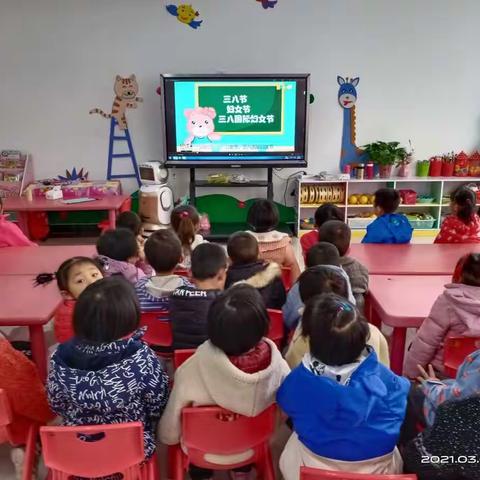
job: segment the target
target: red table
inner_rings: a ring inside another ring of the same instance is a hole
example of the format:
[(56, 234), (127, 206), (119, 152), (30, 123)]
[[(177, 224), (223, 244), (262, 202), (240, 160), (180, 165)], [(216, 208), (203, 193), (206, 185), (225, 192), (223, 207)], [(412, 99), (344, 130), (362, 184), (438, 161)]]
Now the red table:
[(4, 200), (4, 211), (18, 212), (18, 219), (19, 225), (28, 237), (28, 228), (27, 215), (29, 212), (48, 211), (64, 211), (68, 212), (81, 211), (108, 211), (109, 228), (115, 228), (116, 213), (125, 200), (130, 197), (126, 195), (119, 195), (104, 198), (89, 202), (70, 204), (63, 203), (63, 200), (49, 200), (42, 198), (36, 198), (30, 201), (23, 197), (9, 197)]
[(41, 379), (45, 381), (47, 373), (46, 350), (43, 327), (53, 316), (56, 309), (62, 300), (57, 287), (54, 283), (45, 286), (33, 287), (32, 275), (0, 275), (0, 326), (25, 326), (29, 328), (32, 353), (33, 359), (37, 366)]
[(371, 244), (352, 244), (349, 255), (362, 263), (368, 268), (370, 275), (452, 275), (458, 259), (464, 254), (472, 252), (480, 252), (480, 244), (417, 244), (395, 245)]
[(96, 254), (96, 249), (95, 245), (75, 245), (59, 246), (19, 247), (0, 248), (0, 275), (31, 275), (32, 277), (39, 273), (47, 272), (51, 273), (55, 272), (63, 261), (74, 256), (84, 256), (91, 257)]
[(450, 283), (451, 276), (436, 275), (428, 276), (385, 276), (377, 275), (370, 277), (369, 288), (369, 307), (373, 313), (377, 315), (382, 322), (394, 328), (391, 345), (391, 369), (398, 374), (402, 374), (405, 346), (406, 332), (407, 328), (419, 328), (423, 321), (428, 315), (433, 304), (442, 291), (445, 284)]

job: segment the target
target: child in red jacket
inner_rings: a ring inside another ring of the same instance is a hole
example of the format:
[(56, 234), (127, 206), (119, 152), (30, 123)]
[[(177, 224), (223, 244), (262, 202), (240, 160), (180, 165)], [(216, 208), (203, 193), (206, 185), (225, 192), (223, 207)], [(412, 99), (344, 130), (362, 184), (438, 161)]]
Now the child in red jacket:
[(79, 256), (68, 259), (61, 264), (57, 272), (53, 273), (42, 273), (37, 276), (36, 281), (38, 285), (48, 283), (55, 279), (64, 300), (55, 313), (54, 322), (54, 331), (56, 339), (60, 343), (66, 342), (74, 336), (72, 323), (74, 306), (79, 296), (90, 284), (95, 282), (103, 277), (102, 267), (94, 259)]
[(461, 186), (451, 194), (451, 206), (452, 214), (446, 217), (441, 226), (441, 230), (436, 238), (434, 243), (480, 243), (480, 218), (476, 212), (476, 194), (470, 189), (464, 186)]
[(0, 196), (0, 247), (25, 246), (36, 246), (36, 244), (30, 241), (24, 234), (17, 225), (12, 222), (8, 221), (8, 215), (3, 215), (3, 202)]

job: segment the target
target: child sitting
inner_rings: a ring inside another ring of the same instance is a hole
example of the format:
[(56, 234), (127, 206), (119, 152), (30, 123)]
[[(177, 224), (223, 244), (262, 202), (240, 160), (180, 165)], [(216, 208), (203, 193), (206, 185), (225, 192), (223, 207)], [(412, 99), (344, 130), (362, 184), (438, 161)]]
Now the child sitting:
[(277, 403), (293, 422), (294, 430), (280, 458), (280, 469), (285, 480), (298, 480), (300, 466), (359, 473), (396, 474), (402, 472), (402, 461), (396, 446), (405, 412), (407, 397), (410, 385), (407, 379), (397, 376), (379, 362), (373, 349), (367, 345), (369, 330), (368, 325), (360, 316), (355, 307), (343, 298), (334, 294), (315, 295), (306, 303), (303, 318), (303, 332), (309, 338), (310, 352), (305, 354), (301, 364), (291, 372), (277, 392)]
[(102, 270), (100, 265), (96, 260), (86, 257), (79, 256), (71, 258), (63, 262), (55, 273), (45, 273), (39, 274), (36, 278), (36, 284), (39, 285), (48, 283), (56, 279), (58, 288), (62, 296), (63, 300), (62, 304), (57, 308), (54, 318), (54, 332), (56, 340), (60, 343), (70, 340), (73, 336), (73, 313), (76, 302), (81, 293), (91, 284), (103, 278)]
[(368, 290), (369, 276), (367, 268), (355, 259), (346, 255), (350, 247), (351, 233), (350, 227), (345, 223), (340, 221), (332, 220), (323, 224), (318, 231), (322, 241), (331, 243), (337, 247), (340, 255), (340, 265), (345, 271), (349, 277), (353, 294), (356, 300), (356, 306), (362, 313), (364, 308), (364, 296)]
[(182, 259), (182, 247), (176, 234), (172, 230), (163, 229), (157, 231), (150, 235), (145, 244), (145, 254), (148, 262), (156, 272), (155, 276), (142, 278), (135, 286), (140, 305), (142, 311), (164, 311), (169, 310), (169, 305), (170, 295), (178, 288), (184, 286), (192, 287), (191, 283), (184, 277), (174, 274), (175, 269)]
[(231, 264), (228, 270), (225, 287), (227, 288), (236, 283), (242, 281), (258, 289), (264, 300), (266, 307), (272, 309), (281, 309), (285, 302), (286, 298), (286, 294), (282, 279), (282, 272), (280, 266), (276, 263), (259, 260), (259, 254), (258, 243), (255, 237), (247, 232), (237, 232), (230, 236), (227, 245), (227, 251), (230, 258)]
[[(13, 415), (12, 428), (14, 432), (20, 432), (25, 428), (34, 423), (43, 425), (52, 420), (54, 416), (48, 406), (45, 388), (38, 374), (36, 366), (23, 354), (13, 348), (9, 341), (0, 334), (0, 389), (4, 390), (8, 398)], [(22, 474), (25, 452), (22, 447), (14, 447), (11, 452), (12, 461), (15, 466), (17, 479), (23, 478)]]
[(145, 261), (144, 246), (145, 240), (143, 236), (143, 230), (142, 221), (138, 214), (132, 211), (126, 211), (119, 214), (116, 220), (116, 228), (124, 228), (131, 231), (135, 235), (139, 249), (139, 254), (140, 260)]
[(186, 268), (190, 268), (191, 262), (191, 253), (196, 247), (205, 241), (202, 236), (203, 235), (198, 234), (200, 223), (200, 218), (198, 213), (194, 206), (188, 205), (179, 205), (172, 210), (170, 222), (172, 227), (180, 240), (182, 247), (183, 260), (180, 267)]
[(335, 220), (344, 221), (344, 215), (341, 209), (332, 203), (326, 203), (317, 208), (314, 214), (315, 225), (315, 229), (301, 236), (300, 241), (304, 258), (306, 256), (311, 247), (317, 243), (320, 240), (318, 230), (326, 221)]
[[(324, 242), (318, 242), (308, 250), (305, 261), (307, 268), (313, 267), (319, 265), (327, 266), (344, 277), (347, 283), (348, 293), (347, 297), (353, 304), (357, 304), (353, 295), (349, 279), (346, 273), (340, 265), (340, 256), (337, 248), (330, 243)], [(290, 330), (294, 329), (297, 325), (301, 317), (301, 311), (303, 311), (303, 303), (300, 297), (299, 290), (299, 282), (297, 281), (288, 292), (287, 300), (283, 308), (283, 318), (285, 326)]]
[(377, 218), (367, 226), (367, 232), (361, 243), (405, 244), (410, 242), (412, 235), (413, 229), (405, 215), (395, 213), (400, 203), (400, 195), (398, 191), (392, 188), (381, 188), (375, 192), (374, 207)]
[(207, 317), (209, 308), (214, 299), (219, 295), (224, 288), (225, 284), (227, 264), (227, 259), (224, 249), (218, 244), (205, 243), (200, 245), (192, 252), (191, 261), (191, 267), (194, 287), (182, 286), (174, 290), (170, 298), (170, 318), (173, 334), (173, 349), (189, 349), (196, 348), (208, 339), (207, 326)]
[[(214, 300), (208, 314), (208, 331), (209, 339), (198, 348), (195, 354), (176, 370), (173, 389), (166, 409), (160, 423), (160, 438), (163, 443), (172, 445), (180, 443), (182, 430), (181, 423), (181, 412), (183, 407), (217, 405), (235, 413), (251, 417), (259, 414), (275, 402), (275, 393), (290, 370), (273, 342), (265, 337), (269, 328), (269, 319), (260, 294), (257, 290), (250, 286), (242, 284), (231, 287)], [(190, 475), (193, 480), (211, 478), (213, 472), (190, 465)]]
[(38, 245), (30, 241), (16, 224), (12, 222), (8, 221), (8, 215), (4, 214), (3, 201), (1, 196), (0, 198), (0, 248), (5, 247), (32, 246), (36, 246)]
[(249, 232), (257, 238), (259, 249), (259, 257), (264, 260), (276, 262), (282, 267), (290, 267), (292, 282), (295, 282), (300, 274), (300, 269), (291, 244), (291, 239), (289, 235), (275, 230), (279, 223), (279, 214), (278, 209), (273, 201), (262, 199), (257, 201), (250, 207), (247, 218), (247, 222), (253, 231)]
[(74, 309), (74, 324), (75, 338), (59, 346), (51, 358), (47, 387), (49, 403), (54, 412), (62, 417), (65, 426), (92, 425), (139, 421), (144, 424), (144, 445), (146, 459), (155, 453), (155, 430), (168, 398), (168, 379), (157, 357), (141, 339), (143, 331), (137, 329), (139, 325), (140, 311), (133, 287), (123, 277), (111, 277), (100, 280), (89, 286), (80, 296)]
[(473, 337), (480, 336), (480, 254), (470, 254), (464, 261), (459, 283), (446, 284), (444, 292), (436, 299), (429, 315), (423, 322), (416, 334), (406, 357), (404, 375), (414, 379), (418, 373), (417, 365), (426, 365), (431, 363), (437, 372), (443, 374), (443, 346), (446, 338), (453, 336), (468, 336)]
[(452, 193), (451, 198), (451, 206), (452, 214), (446, 217), (441, 225), (441, 229), (434, 242), (435, 243), (480, 243), (480, 219), (477, 213), (476, 205), (477, 201), (476, 194), (469, 188), (462, 186)]
[(96, 246), (99, 256), (98, 258), (103, 266), (105, 276), (117, 275), (121, 275), (134, 284), (142, 278), (152, 273), (151, 268), (139, 259), (139, 247), (135, 235), (129, 230), (122, 228), (118, 228), (114, 230), (107, 230), (98, 238)]
[[(299, 294), (302, 305), (301, 311), (303, 314), (303, 304), (315, 296), (324, 293), (333, 293), (347, 299), (348, 289), (348, 280), (338, 271), (333, 269), (328, 265), (317, 265), (317, 266), (309, 268), (303, 272), (298, 281), (299, 287)], [(296, 329), (285, 357), (290, 367), (294, 368), (300, 363), (305, 353), (309, 351), (308, 342), (308, 335), (306, 334), (301, 322)], [(377, 355), (380, 362), (389, 368), (389, 351), (387, 342), (380, 330), (372, 324), (368, 324), (369, 332), (367, 343), (373, 348)], [(309, 253), (313, 250), (314, 246)]]

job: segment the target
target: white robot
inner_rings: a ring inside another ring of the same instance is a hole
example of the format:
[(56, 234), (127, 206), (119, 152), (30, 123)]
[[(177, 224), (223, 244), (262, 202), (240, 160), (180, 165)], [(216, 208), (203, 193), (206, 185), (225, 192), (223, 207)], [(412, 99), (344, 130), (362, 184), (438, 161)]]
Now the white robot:
[(170, 223), (170, 218), (174, 202), (172, 189), (167, 185), (168, 177), (168, 171), (162, 162), (150, 161), (139, 165), (140, 178), (142, 183), (139, 196), (139, 214), (143, 222), (144, 236), (148, 237), (151, 233), (162, 228), (166, 228)]

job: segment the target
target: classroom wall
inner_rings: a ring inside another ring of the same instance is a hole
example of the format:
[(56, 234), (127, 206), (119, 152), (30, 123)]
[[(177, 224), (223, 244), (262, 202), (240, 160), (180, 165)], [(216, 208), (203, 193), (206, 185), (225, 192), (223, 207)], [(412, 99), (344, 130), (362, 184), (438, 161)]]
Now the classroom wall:
[[(160, 73), (251, 72), (311, 72), (311, 88), (316, 100), (310, 110), (309, 173), (338, 169), (343, 112), (337, 103), (336, 75), (359, 76), (357, 111), (357, 141), (359, 145), (379, 139), (406, 142), (411, 138), (418, 159), (450, 150), (471, 149), (478, 145), (480, 98), (478, 91), (480, 69), (477, 54), (480, 3), (476, 0), (279, 0), (275, 9), (266, 11), (254, 0), (191, 0), (205, 23), (196, 31), (180, 23), (165, 11), (165, 0), (0, 0), (0, 148), (17, 148), (32, 152), (37, 179), (57, 175), (74, 166), (87, 168), (92, 179), (105, 178), (108, 143), (108, 120), (87, 115), (91, 107), (111, 108), (114, 75), (136, 73), (145, 102), (138, 110), (127, 112), (137, 157), (140, 162), (161, 158), (160, 97), (155, 93)], [(176, 195), (186, 194), (186, 172), (176, 172)], [(284, 182), (276, 178), (276, 199), (282, 200)], [(249, 197), (261, 192), (246, 190), (242, 196)], [(277, 174), (286, 178), (293, 170), (285, 170)]]

